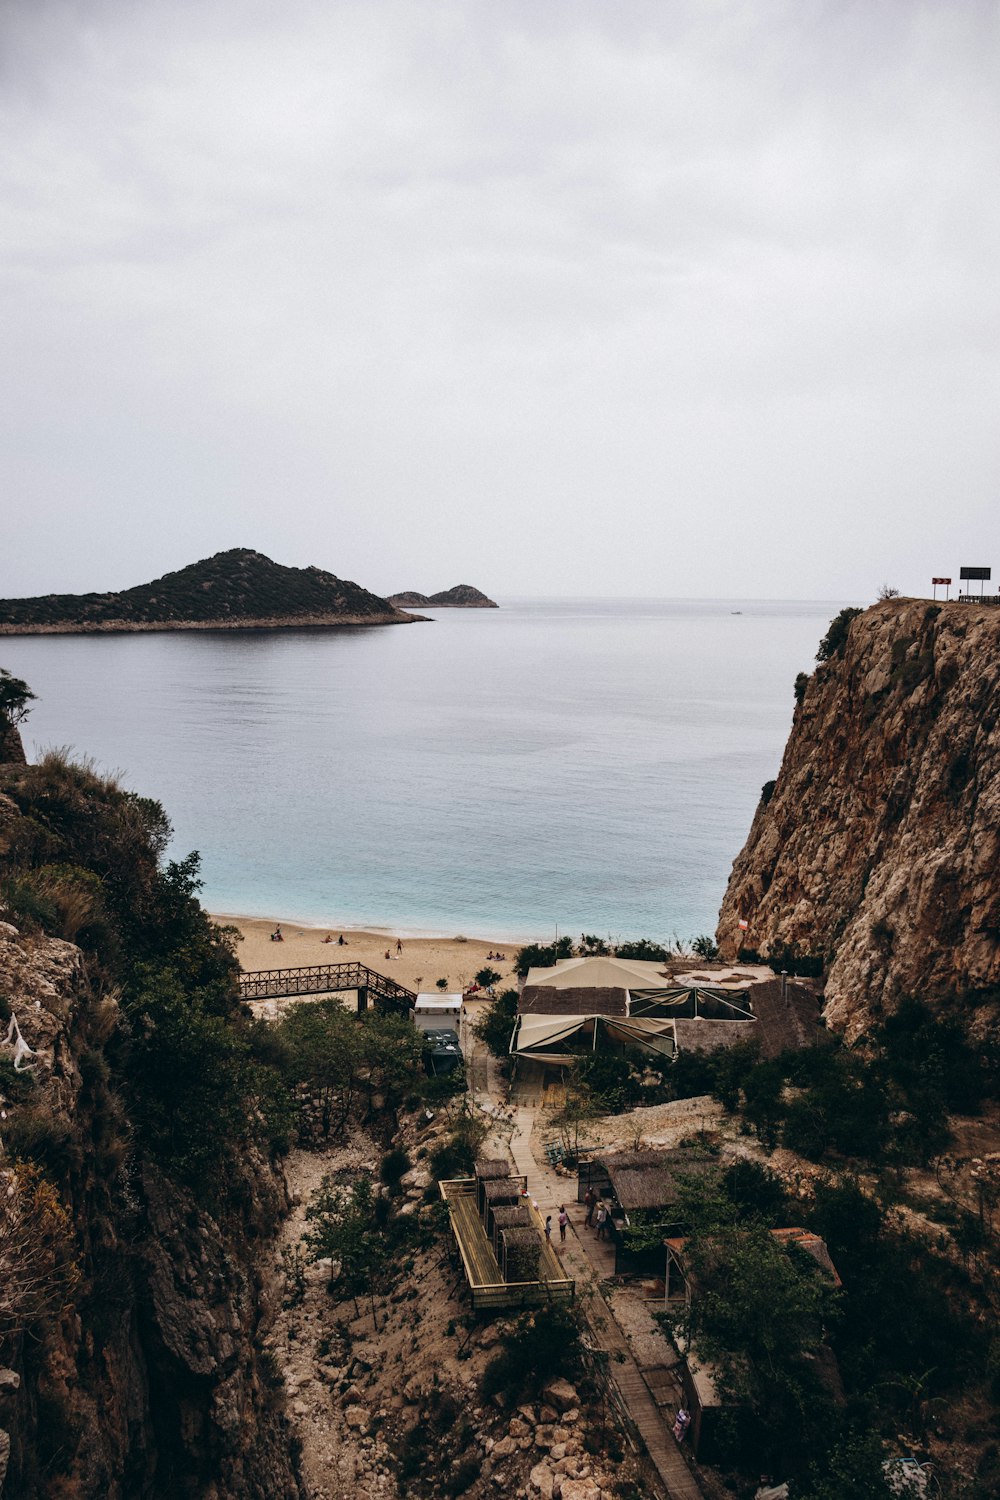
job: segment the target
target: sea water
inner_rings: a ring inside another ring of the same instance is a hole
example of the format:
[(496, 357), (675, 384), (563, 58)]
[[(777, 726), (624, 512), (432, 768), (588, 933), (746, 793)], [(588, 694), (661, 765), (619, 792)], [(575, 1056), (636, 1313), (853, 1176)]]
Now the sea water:
[(175, 828), (171, 856), (201, 851), (205, 904), (217, 912), (281, 917), (338, 928), (352, 925), (509, 939), (558, 933), (689, 938), (713, 930), (730, 869), (750, 826), (763, 782), (776, 775), (792, 717), (794, 677), (810, 666), (837, 603), (622, 600), (509, 601), (496, 611), (441, 610), (423, 625), (314, 630), (15, 637), (0, 639), (0, 664), (27, 680), (40, 699), (23, 729), (28, 755), (67, 745), (165, 806)]

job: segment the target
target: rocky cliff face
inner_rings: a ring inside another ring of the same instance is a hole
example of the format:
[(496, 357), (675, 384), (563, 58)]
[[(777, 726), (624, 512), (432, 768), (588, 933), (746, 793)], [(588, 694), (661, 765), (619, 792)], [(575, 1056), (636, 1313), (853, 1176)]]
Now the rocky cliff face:
[(878, 604), (854, 619), (843, 647), (808, 680), (799, 679), (793, 726), (777, 780), (765, 790), (746, 844), (735, 862), (718, 923), (719, 948), (731, 959), (741, 947), (769, 956), (821, 956), (826, 966), (827, 1022), (853, 1037), (909, 993), (943, 1001), (1000, 987), (1000, 609), (896, 599)]
[[(262, 1360), (259, 1338), (269, 1317), (266, 1284), (258, 1265), (284, 1207), (284, 1181), (260, 1158), (244, 1163), (240, 1211), (227, 1223), (216, 1222), (185, 1190), (131, 1152), (128, 1130), (110, 1084), (101, 1049), (119, 1021), (115, 996), (92, 990), (79, 948), (58, 939), (26, 935), (0, 921), (0, 993), (6, 1018), (0, 1031), (0, 1133), (5, 1149), (0, 1171), (7, 1206), (0, 1214), (0, 1331), (5, 1368), (0, 1375), (0, 1487), (6, 1500), (128, 1500), (210, 1496), (212, 1500), (299, 1500), (275, 1375)], [(19, 1239), (10, 1191), (28, 1154), (44, 1166), (45, 1191), (54, 1188), (50, 1217), (38, 1232)], [(12, 1308), (11, 1301), (31, 1286), (33, 1257), (45, 1253), (62, 1278), (59, 1296)], [(0, 797), (0, 833), (17, 821), (11, 800)]]

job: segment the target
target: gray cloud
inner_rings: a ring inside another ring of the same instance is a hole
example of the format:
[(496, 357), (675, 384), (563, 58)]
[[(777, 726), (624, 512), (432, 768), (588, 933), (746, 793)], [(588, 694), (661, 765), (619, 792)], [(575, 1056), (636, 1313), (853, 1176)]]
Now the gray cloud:
[(128, 585), (227, 545), (255, 545), (286, 562), (316, 562), (377, 589), (474, 581), (494, 592), (869, 596), (884, 577), (916, 592), (934, 572), (992, 556), (997, 466), (1000, 13), (993, 4), (463, 4), (239, 3), (35, 4), (8, 4), (0, 21), (0, 128), (3, 132), (2, 485), (17, 524), (0, 560), (0, 594)]

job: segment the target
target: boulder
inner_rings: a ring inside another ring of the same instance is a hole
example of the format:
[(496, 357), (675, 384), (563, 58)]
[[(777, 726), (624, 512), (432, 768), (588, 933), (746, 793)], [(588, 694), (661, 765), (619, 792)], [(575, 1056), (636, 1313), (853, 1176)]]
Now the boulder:
[(579, 1398), (576, 1390), (565, 1378), (559, 1378), (546, 1385), (543, 1394), (547, 1402), (559, 1412), (567, 1411), (579, 1405)]
[(601, 1500), (601, 1487), (591, 1478), (574, 1479), (564, 1478), (561, 1483), (561, 1494), (562, 1500)]
[(544, 1460), (531, 1469), (529, 1477), (529, 1483), (531, 1490), (535, 1492), (544, 1500), (553, 1500), (555, 1483), (555, 1477), (552, 1470)]
[(346, 1407), (344, 1415), (347, 1426), (351, 1429), (363, 1433), (367, 1431), (369, 1416), (367, 1409), (359, 1405)]

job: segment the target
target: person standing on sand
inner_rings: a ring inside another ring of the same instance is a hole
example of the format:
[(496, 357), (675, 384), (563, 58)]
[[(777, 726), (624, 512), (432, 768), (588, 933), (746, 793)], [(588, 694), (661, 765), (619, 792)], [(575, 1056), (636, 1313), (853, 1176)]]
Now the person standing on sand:
[(558, 1220), (560, 1233), (560, 1241), (565, 1243), (566, 1237), (566, 1232), (569, 1221), (568, 1215), (564, 1205), (560, 1205)]
[(403, 946), (401, 940), (397, 939), (396, 944), (396, 949), (397, 955), (401, 954), (403, 950)]

